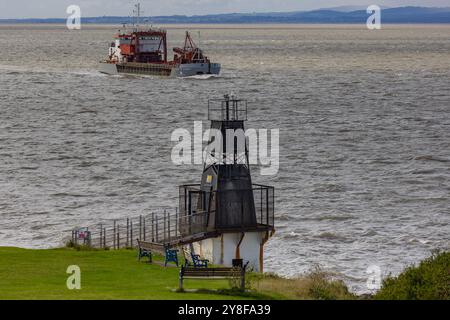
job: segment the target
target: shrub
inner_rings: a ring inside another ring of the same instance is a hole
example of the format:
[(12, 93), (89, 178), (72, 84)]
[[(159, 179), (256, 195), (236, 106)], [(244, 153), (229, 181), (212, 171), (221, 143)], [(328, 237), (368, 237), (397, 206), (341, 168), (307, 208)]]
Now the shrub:
[(72, 239), (67, 241), (66, 240), (65, 247), (70, 248), (74, 248), (78, 247), (78, 246), (77, 242), (76, 244)]
[(337, 279), (333, 279), (332, 275), (323, 271), (322, 271), (318, 266), (315, 270), (310, 273), (307, 277), (309, 280), (309, 295), (312, 299), (323, 300), (330, 300), (351, 299), (356, 298), (349, 292), (348, 288), (342, 280)]
[[(72, 240), (68, 240), (65, 244), (65, 247), (76, 250), (77, 251), (100, 251), (100, 249), (97, 249), (87, 245), (82, 245), (78, 244)], [(108, 246), (103, 249), (105, 250), (109, 250)]]
[(349, 292), (348, 288), (342, 280), (337, 279), (333, 274), (323, 271), (320, 267), (316, 266), (312, 271), (303, 276), (289, 279), (270, 274), (261, 276), (254, 279), (257, 283), (256, 286), (256, 290), (262, 292), (275, 293), (285, 298), (294, 299), (319, 300), (345, 300), (356, 299), (355, 295)]
[(450, 252), (434, 252), (431, 257), (423, 261), (417, 266), (410, 266), (397, 277), (388, 276), (383, 282), (382, 287), (379, 292), (375, 295), (374, 299), (385, 300), (450, 300)]

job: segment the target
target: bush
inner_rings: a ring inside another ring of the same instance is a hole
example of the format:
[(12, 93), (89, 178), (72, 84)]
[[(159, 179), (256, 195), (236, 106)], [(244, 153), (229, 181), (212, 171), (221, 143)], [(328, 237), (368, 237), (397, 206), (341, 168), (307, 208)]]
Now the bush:
[(417, 266), (412, 266), (408, 268), (397, 277), (390, 276), (385, 279), (380, 290), (374, 298), (380, 300), (450, 300), (450, 252), (442, 252), (444, 253), (434, 252), (431, 257), (423, 261)]
[[(73, 249), (77, 251), (100, 251), (100, 249), (97, 249), (87, 245), (82, 245), (78, 244), (72, 240), (68, 240), (65, 244), (65, 247), (68, 248)], [(109, 250), (108, 246), (103, 249), (105, 250)]]
[(350, 299), (354, 299), (354, 296), (349, 292), (348, 288), (342, 280), (333, 279), (331, 275), (323, 271), (317, 268), (307, 276), (310, 280), (309, 295), (312, 299), (321, 300), (331, 300)]
[(65, 247), (70, 248), (75, 248), (79, 245), (77, 244), (71, 239), (71, 240), (66, 241), (65, 243)]
[(266, 274), (253, 279), (257, 282), (256, 287), (257, 291), (265, 293), (274, 293), (280, 296), (279, 298), (315, 300), (349, 300), (356, 299), (356, 296), (350, 292), (345, 284), (342, 280), (336, 279), (336, 276), (330, 273), (323, 271), (320, 267), (316, 266), (311, 272), (303, 276), (295, 278), (285, 278), (272, 274)]

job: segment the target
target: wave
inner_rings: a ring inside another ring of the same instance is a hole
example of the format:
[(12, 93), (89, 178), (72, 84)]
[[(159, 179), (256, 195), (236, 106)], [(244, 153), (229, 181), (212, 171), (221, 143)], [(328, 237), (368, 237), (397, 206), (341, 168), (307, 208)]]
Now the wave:
[(281, 238), (286, 239), (298, 239), (300, 236), (300, 234), (293, 232), (289, 232), (291, 233), (288, 233), (282, 236), (284, 237)]
[(324, 232), (316, 236), (317, 238), (327, 240), (346, 242), (352, 242), (354, 241), (345, 237), (345, 236), (330, 232)]
[(363, 233), (362, 236), (365, 237), (370, 237), (378, 235), (378, 233), (374, 230), (370, 229), (372, 230), (369, 230)]
[(93, 69), (95, 70), (87, 69), (89, 70), (84, 70), (74, 71), (68, 72), (71, 74), (85, 76), (89, 76), (104, 77), (108, 77), (108, 75), (100, 72), (100, 71)]
[(346, 191), (346, 187), (342, 185), (338, 184), (319, 184), (311, 191), (314, 192), (335, 192), (337, 193)]
[(51, 196), (56, 197), (73, 197), (77, 198), (90, 197), (90, 195), (75, 194), (67, 193), (61, 192), (63, 193), (59, 193), (51, 194)]
[(419, 161), (430, 161), (441, 162), (445, 163), (450, 162), (450, 159), (446, 159), (444, 158), (438, 157), (431, 155), (427, 155), (423, 156), (419, 156), (414, 158), (414, 160)]
[(186, 77), (181, 78), (184, 79), (188, 79), (203, 80), (207, 80), (221, 78), (221, 76), (220, 75), (210, 74), (206, 74), (202, 75), (197, 75)]
[(67, 71), (61, 69), (51, 68), (46, 68), (38, 66), (26, 66), (8, 65), (4, 65), (0, 64), (0, 70), (4, 71), (8, 74), (12, 74), (31, 73), (67, 73)]
[(323, 215), (325, 216), (320, 216), (315, 218), (311, 218), (310, 220), (321, 221), (329, 220), (332, 221), (343, 221), (355, 219), (355, 217), (350, 215)]
[(79, 114), (98, 114), (98, 111), (94, 110), (87, 109), (83, 109), (80, 111), (76, 113)]

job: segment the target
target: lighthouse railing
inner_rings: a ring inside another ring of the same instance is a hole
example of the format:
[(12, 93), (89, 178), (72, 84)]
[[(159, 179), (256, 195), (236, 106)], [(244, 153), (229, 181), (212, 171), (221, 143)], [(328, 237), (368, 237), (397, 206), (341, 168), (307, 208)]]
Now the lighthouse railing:
[(270, 227), (274, 227), (274, 196), (275, 191), (274, 187), (256, 184), (253, 184), (253, 193), (254, 197), (257, 222), (258, 225)]
[(229, 99), (231, 100), (217, 99), (211, 99), (208, 103), (208, 121), (247, 121), (248, 117), (248, 102), (245, 100)]
[[(196, 185), (186, 185), (180, 187), (180, 194), (179, 201), (180, 215), (186, 217), (183, 222), (184, 227), (182, 231), (183, 235), (191, 235), (202, 232), (205, 232), (205, 228), (212, 227), (209, 219), (213, 217), (217, 220), (212, 223), (217, 227), (221, 227), (220, 219), (223, 214), (229, 214), (220, 211), (223, 205), (217, 204), (225, 199), (230, 202), (227, 206), (228, 210), (233, 207), (232, 212), (243, 210), (242, 215), (236, 212), (234, 218), (226, 217), (233, 220), (234, 224), (226, 223), (226, 229), (234, 228), (249, 227), (252, 225), (257, 228), (274, 229), (274, 196), (275, 191), (274, 187), (256, 184), (253, 185), (251, 189), (214, 191), (210, 192), (201, 191), (201, 185)], [(245, 201), (244, 198), (249, 201), (253, 200), (255, 216), (254, 218), (248, 216), (243, 212), (253, 212), (253, 206)], [(200, 213), (201, 219), (191, 218)], [(243, 217), (239, 222), (239, 216)], [(192, 222), (190, 227), (189, 218)]]
[[(192, 237), (210, 232), (210, 228), (215, 222), (210, 220), (215, 218), (217, 201), (222, 196), (227, 196), (218, 192), (204, 192), (200, 190), (200, 185), (190, 185), (180, 188), (180, 208), (171, 208), (161, 209), (141, 216), (110, 220), (83, 228), (73, 229), (70, 241), (71, 245), (83, 245), (98, 248), (118, 249), (136, 247), (138, 240), (170, 245), (180, 243)], [(241, 195), (253, 194), (256, 219), (256, 228), (265, 230), (274, 228), (274, 187), (259, 185), (253, 185), (252, 189), (246, 190), (238, 190)], [(186, 190), (187, 196), (191, 191), (191, 204), (184, 196)], [(239, 228), (239, 222), (236, 227)]]

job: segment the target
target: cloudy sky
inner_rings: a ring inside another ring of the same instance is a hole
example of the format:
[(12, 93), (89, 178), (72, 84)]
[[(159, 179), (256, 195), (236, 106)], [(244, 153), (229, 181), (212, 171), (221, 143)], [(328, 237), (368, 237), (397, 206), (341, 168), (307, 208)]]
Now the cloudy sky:
[[(450, 7), (450, 0), (335, 0), (140, 0), (146, 16), (182, 14), (188, 15), (218, 13), (283, 11), (306, 10), (321, 8), (352, 5), (364, 5), (375, 4), (388, 7), (395, 7), (408, 5), (423, 6)], [(0, 18), (43, 18), (66, 17), (66, 8), (70, 5), (75, 4), (81, 7), (83, 16), (91, 16), (114, 15), (128, 16), (132, 10), (132, 6), (137, 0), (0, 0)]]

